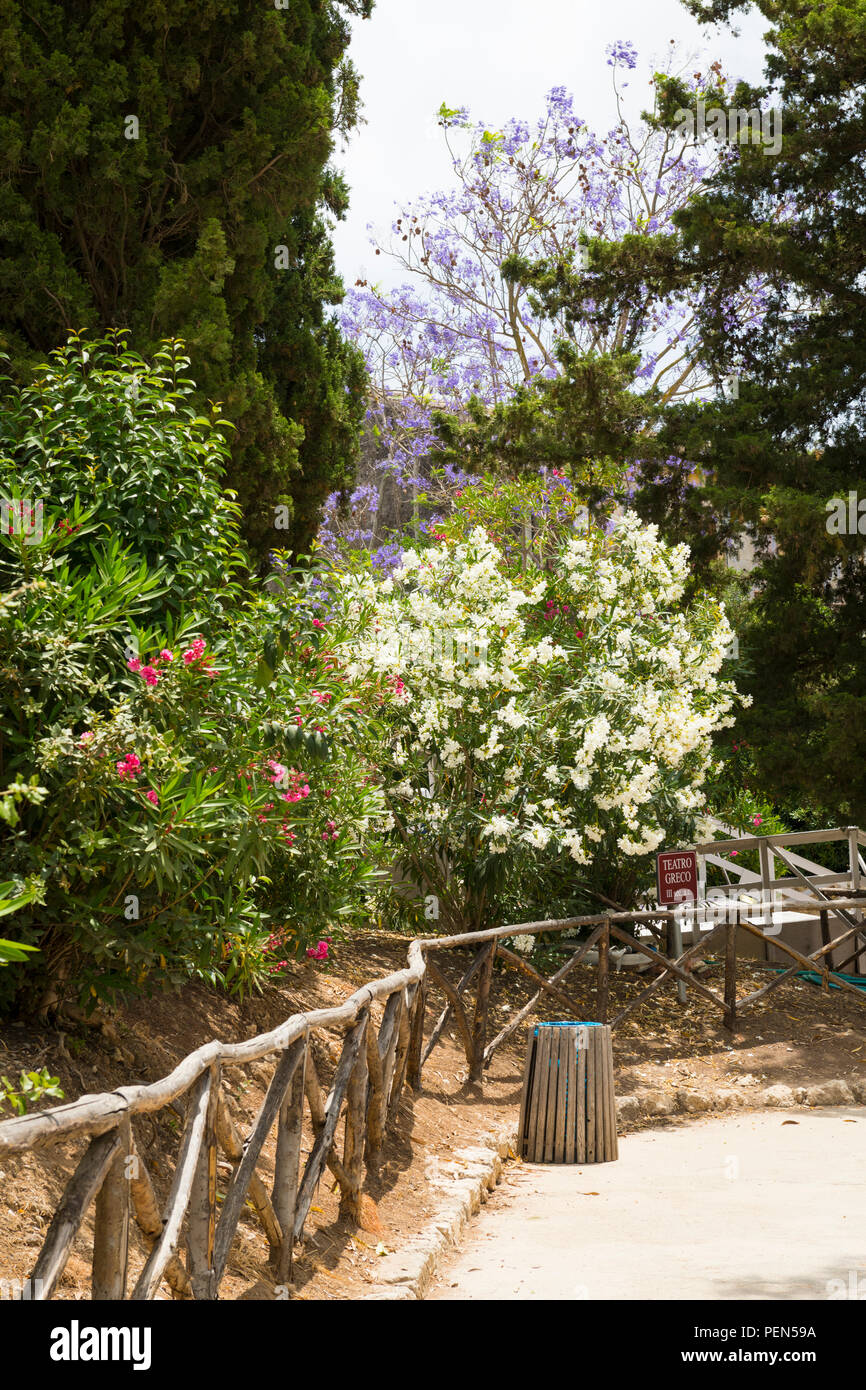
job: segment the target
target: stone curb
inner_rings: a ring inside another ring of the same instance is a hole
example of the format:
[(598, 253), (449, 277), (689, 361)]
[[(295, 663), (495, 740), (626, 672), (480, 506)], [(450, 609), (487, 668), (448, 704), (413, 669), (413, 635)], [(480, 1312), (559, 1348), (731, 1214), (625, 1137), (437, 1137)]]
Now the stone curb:
[(759, 1089), (744, 1086), (739, 1088), (722, 1088), (710, 1094), (685, 1089), (649, 1091), (640, 1096), (630, 1095), (617, 1097), (617, 1119), (625, 1123), (643, 1120), (666, 1120), (678, 1115), (692, 1115), (739, 1109), (750, 1109), (838, 1106), (866, 1103), (866, 1077), (850, 1080), (834, 1079), (807, 1086), (790, 1087), (783, 1084), (776, 1084)]
[(459, 1242), (467, 1224), (501, 1179), (505, 1162), (516, 1154), (517, 1132), (515, 1125), (508, 1125), (491, 1134), (487, 1143), (455, 1150), (451, 1160), (437, 1165), (439, 1174), (430, 1180), (449, 1194), (436, 1216), (399, 1250), (383, 1258), (378, 1266), (376, 1283), (363, 1299), (397, 1301), (422, 1299), (440, 1265), (443, 1255)]

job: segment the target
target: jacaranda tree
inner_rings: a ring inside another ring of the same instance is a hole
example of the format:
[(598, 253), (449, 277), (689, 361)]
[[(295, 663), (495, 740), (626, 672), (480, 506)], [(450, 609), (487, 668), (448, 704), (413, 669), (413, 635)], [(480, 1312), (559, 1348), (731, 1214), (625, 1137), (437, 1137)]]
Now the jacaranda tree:
[[(376, 240), (376, 255), (395, 264), (406, 280), (394, 290), (361, 281), (348, 295), (341, 316), (346, 331), (363, 350), (372, 383), (368, 431), (375, 435), (379, 474), (358, 481), (378, 484), (380, 524), (391, 477), (411, 490), (430, 487), (429, 458), (456, 466), (457, 478), (501, 466), (513, 472), (566, 465), (592, 496), (605, 497), (622, 485), (622, 465), (651, 453), (658, 410), (668, 402), (698, 393), (711, 385), (702, 363), (689, 298), (665, 299), (648, 278), (613, 322), (601, 327), (581, 281), (586, 243), (636, 244), (672, 233), (672, 219), (701, 185), (717, 159), (711, 146), (638, 118), (628, 105), (638, 59), (631, 44), (618, 42), (607, 49), (619, 119), (605, 135), (591, 129), (565, 88), (553, 88), (537, 121), (510, 120), (500, 129), (470, 119), (465, 109), (442, 108), (439, 117), (454, 172), (454, 184), (401, 207), (387, 234)], [(725, 84), (717, 63), (704, 74), (689, 72), (683, 82), (690, 92)], [(681, 62), (672, 48), (668, 71), (678, 73)]]

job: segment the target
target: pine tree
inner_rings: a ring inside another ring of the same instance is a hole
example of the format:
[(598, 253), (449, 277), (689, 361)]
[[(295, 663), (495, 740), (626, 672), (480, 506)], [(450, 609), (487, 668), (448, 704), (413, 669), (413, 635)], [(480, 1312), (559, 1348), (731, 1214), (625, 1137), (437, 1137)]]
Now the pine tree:
[[(775, 112), (783, 133), (778, 153), (764, 137), (734, 144), (705, 191), (674, 217), (678, 233), (633, 247), (612, 247), (591, 281), (601, 315), (609, 315), (648, 278), (670, 296), (688, 294), (700, 316), (704, 357), (719, 388), (727, 378), (732, 389), (706, 404), (681, 405), (668, 411), (657, 457), (645, 467), (638, 505), (674, 538), (697, 543), (706, 574), (734, 536), (746, 535), (756, 547), (758, 564), (749, 577), (753, 593), (740, 635), (741, 680), (755, 699), (737, 731), (753, 744), (763, 789), (790, 807), (804, 804), (828, 819), (866, 823), (866, 572), (863, 536), (866, 532), (866, 334), (866, 0), (841, 0), (819, 5), (793, 0), (757, 0), (770, 25), (765, 86), (737, 85), (731, 108)], [(728, 19), (746, 0), (684, 1), (697, 18), (708, 23)], [(661, 119), (672, 126), (694, 102), (677, 82), (668, 82)], [(759, 288), (760, 314), (737, 317), (737, 297)]]

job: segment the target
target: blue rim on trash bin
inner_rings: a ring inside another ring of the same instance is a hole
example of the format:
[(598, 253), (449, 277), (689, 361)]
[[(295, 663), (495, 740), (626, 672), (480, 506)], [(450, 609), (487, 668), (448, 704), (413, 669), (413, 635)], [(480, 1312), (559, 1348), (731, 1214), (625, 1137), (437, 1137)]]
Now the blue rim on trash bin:
[(598, 1027), (605, 1026), (597, 1022), (571, 1021), (561, 1021), (557, 1022), (543, 1022), (535, 1025), (534, 1032), (534, 1036), (538, 1035), (539, 1028), (548, 1027)]

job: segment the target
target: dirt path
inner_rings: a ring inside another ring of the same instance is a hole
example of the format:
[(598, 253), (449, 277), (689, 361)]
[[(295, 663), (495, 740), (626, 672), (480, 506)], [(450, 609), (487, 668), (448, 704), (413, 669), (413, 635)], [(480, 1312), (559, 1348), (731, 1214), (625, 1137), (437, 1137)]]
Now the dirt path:
[(810, 1299), (866, 1297), (866, 1202), (863, 1197), (863, 1174), (866, 1169), (866, 1107), (789, 1112), (755, 1112), (631, 1134), (621, 1138), (619, 1162), (581, 1167), (517, 1165), (471, 1226), (466, 1244), (442, 1271), (428, 1298), (442, 1300)]

